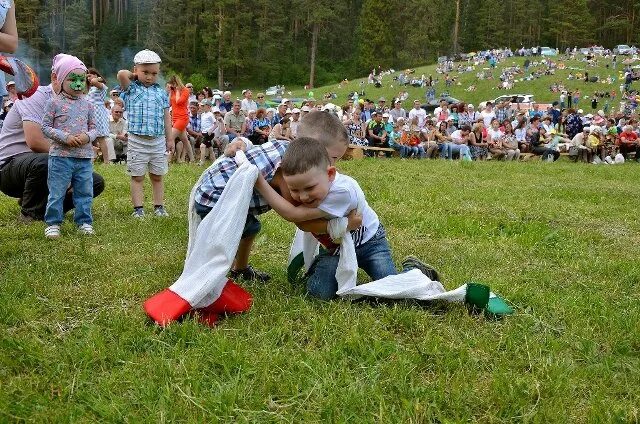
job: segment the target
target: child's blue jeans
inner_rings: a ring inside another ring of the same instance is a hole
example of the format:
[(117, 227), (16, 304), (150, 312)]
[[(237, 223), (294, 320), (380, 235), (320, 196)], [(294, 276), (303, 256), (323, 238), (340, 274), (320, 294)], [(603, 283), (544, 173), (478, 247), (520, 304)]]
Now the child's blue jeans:
[(74, 221), (77, 225), (92, 224), (93, 176), (91, 159), (49, 156), (48, 161), (48, 176), (47, 180), (49, 192), (44, 220), (49, 225), (60, 225), (64, 219), (63, 204), (70, 183), (72, 190), (72, 198), (75, 209), (74, 214)]
[[(390, 246), (386, 238), (386, 232), (381, 224), (376, 234), (369, 240), (355, 249), (359, 268), (363, 269), (373, 281), (389, 276), (398, 274), (392, 259)], [(316, 258), (309, 271), (307, 285), (307, 292), (312, 296), (324, 300), (329, 300), (335, 298), (338, 289), (338, 285), (335, 275), (337, 268), (339, 259), (339, 255), (333, 255), (327, 252), (322, 252)]]

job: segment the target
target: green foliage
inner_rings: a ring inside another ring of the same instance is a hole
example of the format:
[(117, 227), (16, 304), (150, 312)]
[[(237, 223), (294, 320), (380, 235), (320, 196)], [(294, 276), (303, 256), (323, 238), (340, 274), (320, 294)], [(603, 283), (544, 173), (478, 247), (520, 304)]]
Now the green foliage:
[(303, 288), (287, 283), (285, 268), (293, 227), (270, 212), (261, 218), (265, 227), (257, 239), (252, 264), (274, 275), (268, 284), (242, 283), (254, 296), (254, 307), (246, 314), (225, 318), (216, 329), (204, 328), (191, 317), (162, 330), (147, 321), (141, 302), (176, 281), (182, 270), (187, 241), (186, 198), (203, 169), (186, 165), (172, 166), (165, 183), (170, 219), (135, 221), (130, 217), (129, 180), (122, 165), (95, 167), (106, 179), (106, 191), (93, 203), (96, 237), (82, 237), (74, 232), (70, 214), (63, 225), (63, 239), (53, 242), (43, 239), (44, 223), (16, 226), (17, 201), (0, 194), (0, 421), (69, 422), (344, 422), (363, 423), (538, 422), (542, 423), (635, 422), (639, 419), (640, 343), (638, 289), (640, 274), (636, 259), (640, 254), (640, 221), (629, 218), (637, 209), (638, 165), (596, 166), (568, 163), (471, 163), (369, 159), (337, 163), (340, 171), (357, 179), (387, 230), (396, 263), (410, 253), (425, 259), (440, 271), (447, 289), (471, 280), (487, 283), (515, 306), (517, 314), (496, 323), (468, 314), (463, 306), (402, 301), (381, 304), (343, 301), (319, 302), (305, 297)]
[[(131, 59), (137, 50), (147, 48), (157, 50), (167, 65), (184, 75), (198, 73), (220, 86), (226, 81), (239, 85), (307, 84), (311, 69), (312, 35), (316, 27), (318, 36), (315, 59), (316, 86), (338, 79), (364, 76), (375, 66), (400, 69), (428, 63), (452, 51), (452, 30), (455, 19), (455, 2), (450, 0), (287, 0), (275, 3), (267, 0), (92, 0), (15, 0), (21, 44), (29, 46), (20, 52), (33, 64), (47, 70), (53, 55), (62, 51), (78, 55), (89, 64), (94, 64), (107, 74), (131, 65)], [(475, 51), (488, 48), (545, 45), (562, 48), (598, 43), (610, 47), (622, 43), (640, 43), (640, 2), (636, 0), (532, 0), (524, 5), (518, 0), (461, 0), (459, 41), (461, 51)]]
[(208, 79), (203, 75), (199, 73), (194, 73), (196, 74), (191, 74), (191, 76), (185, 81), (192, 83), (196, 91), (197, 90), (201, 89), (206, 86), (210, 86)]

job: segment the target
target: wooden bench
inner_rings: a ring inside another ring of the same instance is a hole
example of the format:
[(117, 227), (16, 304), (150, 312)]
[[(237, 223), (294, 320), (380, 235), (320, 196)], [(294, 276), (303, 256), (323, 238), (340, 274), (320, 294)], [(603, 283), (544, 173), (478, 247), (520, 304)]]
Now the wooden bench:
[(399, 156), (399, 153), (395, 150), (391, 148), (387, 148), (367, 146), (362, 146), (350, 144), (342, 159), (348, 160), (351, 159), (360, 159), (364, 158), (364, 151), (383, 152), (388, 152), (395, 156)]

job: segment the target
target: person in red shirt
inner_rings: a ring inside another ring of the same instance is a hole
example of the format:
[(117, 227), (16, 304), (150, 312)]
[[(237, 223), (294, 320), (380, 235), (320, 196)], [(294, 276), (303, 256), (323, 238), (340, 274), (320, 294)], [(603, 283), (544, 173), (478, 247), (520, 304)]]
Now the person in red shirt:
[[(190, 90), (185, 86), (177, 75), (173, 75), (169, 80), (167, 84), (167, 91), (169, 94), (171, 108), (172, 122), (172, 131), (171, 135), (174, 140), (178, 139), (183, 145), (183, 151), (190, 163), (194, 164), (194, 155), (192, 147), (188, 139), (186, 129), (189, 122), (188, 101), (189, 103)], [(177, 160), (179, 163), (184, 162), (184, 157), (178, 157)]]
[(620, 152), (626, 159), (629, 152), (635, 152), (636, 156), (635, 157), (638, 161), (640, 152), (638, 140), (638, 136), (631, 125), (625, 125), (623, 128), (623, 132), (619, 135), (620, 145)]

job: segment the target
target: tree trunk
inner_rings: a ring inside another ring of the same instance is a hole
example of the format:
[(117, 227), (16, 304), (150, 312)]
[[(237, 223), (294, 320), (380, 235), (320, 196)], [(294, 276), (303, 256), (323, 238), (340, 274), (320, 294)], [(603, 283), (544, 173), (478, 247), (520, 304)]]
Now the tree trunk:
[(459, 47), (459, 40), (458, 42), (459, 35), (460, 13), (460, 0), (456, 0), (456, 10), (454, 27), (453, 38), (453, 47), (452, 45), (454, 55), (458, 53)]
[(317, 50), (318, 37), (320, 28), (320, 24), (316, 22), (313, 26), (312, 37), (311, 49), (310, 66), (310, 70), (309, 87), (312, 88), (314, 87), (315, 79), (316, 54)]
[(223, 14), (222, 5), (219, 6), (218, 27), (218, 53), (217, 57), (218, 65), (218, 89), (223, 91), (224, 75), (222, 61), (223, 39), (222, 41), (223, 27)]

